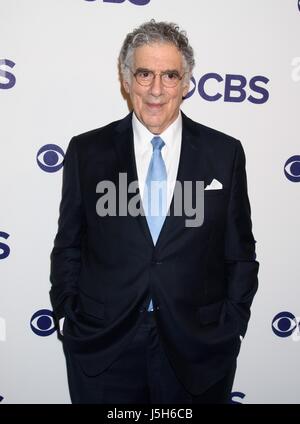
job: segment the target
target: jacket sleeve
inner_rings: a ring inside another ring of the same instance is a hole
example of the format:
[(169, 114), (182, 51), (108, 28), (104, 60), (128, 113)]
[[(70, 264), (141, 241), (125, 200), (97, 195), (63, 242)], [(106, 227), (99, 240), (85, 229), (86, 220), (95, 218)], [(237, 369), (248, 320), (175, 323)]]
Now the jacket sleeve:
[(76, 294), (81, 265), (81, 242), (85, 227), (80, 186), (78, 157), (77, 152), (76, 138), (72, 138), (67, 149), (64, 161), (62, 189), (62, 194), (59, 212), (58, 229), (54, 242), (54, 246), (50, 256), (51, 261), (50, 274), (51, 289), (50, 290), (50, 297), (53, 308), (54, 314), (57, 320), (64, 316), (64, 306), (67, 299), (71, 296)]
[(250, 316), (250, 309), (253, 299), (258, 287), (258, 272), (259, 264), (256, 260), (255, 245), (256, 242), (253, 236), (252, 231), (251, 212), (247, 190), (247, 182), (245, 166), (245, 155), (241, 143), (237, 141), (232, 177), (227, 220), (225, 240), (225, 263), (228, 287), (227, 296), (227, 302), (228, 312), (232, 314), (236, 319), (239, 325), (240, 335), (244, 336), (246, 332), (248, 323)]

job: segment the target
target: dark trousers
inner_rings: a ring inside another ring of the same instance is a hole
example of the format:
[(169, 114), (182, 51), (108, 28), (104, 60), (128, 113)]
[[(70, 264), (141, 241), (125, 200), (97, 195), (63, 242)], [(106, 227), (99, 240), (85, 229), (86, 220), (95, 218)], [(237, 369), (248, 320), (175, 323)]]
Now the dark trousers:
[(193, 396), (187, 392), (178, 379), (160, 343), (152, 311), (146, 312), (144, 321), (137, 331), (132, 341), (119, 358), (115, 361), (101, 374), (93, 377), (86, 376), (82, 371), (79, 365), (65, 349), (69, 388), (72, 403), (105, 404), (135, 403), (150, 404), (169, 403), (194, 404), (229, 403), (236, 367), (235, 363), (227, 375), (199, 396)]

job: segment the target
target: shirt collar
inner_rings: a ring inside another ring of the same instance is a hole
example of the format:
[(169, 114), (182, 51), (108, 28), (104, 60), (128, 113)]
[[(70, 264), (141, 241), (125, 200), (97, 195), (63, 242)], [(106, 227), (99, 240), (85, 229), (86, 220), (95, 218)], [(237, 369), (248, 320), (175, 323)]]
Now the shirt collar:
[[(132, 124), (134, 136), (135, 144), (140, 153), (142, 154), (151, 147), (152, 149), (150, 142), (155, 135), (148, 130), (138, 119), (133, 112), (132, 119)], [(176, 135), (181, 134), (182, 130), (182, 116), (180, 110), (178, 116), (176, 119), (168, 128), (159, 135), (163, 140), (167, 149), (171, 147)]]

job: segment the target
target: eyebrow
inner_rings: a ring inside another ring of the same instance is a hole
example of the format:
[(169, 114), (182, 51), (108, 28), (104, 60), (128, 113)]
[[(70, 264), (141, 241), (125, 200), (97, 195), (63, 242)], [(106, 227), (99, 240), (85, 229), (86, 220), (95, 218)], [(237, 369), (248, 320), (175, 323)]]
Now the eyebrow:
[[(180, 75), (180, 72), (176, 69), (168, 69), (164, 71), (161, 71), (161, 73), (178, 73), (176, 74)], [(143, 71), (149, 72), (153, 72), (154, 74), (154, 71), (150, 69), (146, 68), (138, 67), (140, 68), (137, 68), (135, 72), (145, 72)]]

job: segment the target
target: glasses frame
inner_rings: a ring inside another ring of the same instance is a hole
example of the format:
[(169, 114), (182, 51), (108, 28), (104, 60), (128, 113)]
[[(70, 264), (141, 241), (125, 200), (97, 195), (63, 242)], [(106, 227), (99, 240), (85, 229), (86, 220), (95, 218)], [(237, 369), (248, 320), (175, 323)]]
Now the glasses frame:
[[(184, 72), (182, 75), (178, 74), (178, 80), (177, 80), (175, 85), (170, 86), (166, 85), (162, 78), (163, 76), (164, 75), (172, 73), (172, 72), (175, 73), (175, 71), (169, 70), (161, 72), (155, 72), (151, 70), (145, 68), (138, 68), (134, 73), (130, 67), (128, 67), (128, 68), (134, 76), (137, 83), (142, 86), (147, 87), (151, 86), (153, 82), (154, 82), (157, 75), (161, 76), (160, 77), (161, 84), (166, 88), (174, 88), (178, 86), (179, 82), (183, 79), (184, 75), (189, 72)], [(152, 74), (153, 75), (153, 79), (148, 83), (144, 84), (138, 81), (137, 76), (138, 73), (143, 71), (148, 72)]]

